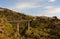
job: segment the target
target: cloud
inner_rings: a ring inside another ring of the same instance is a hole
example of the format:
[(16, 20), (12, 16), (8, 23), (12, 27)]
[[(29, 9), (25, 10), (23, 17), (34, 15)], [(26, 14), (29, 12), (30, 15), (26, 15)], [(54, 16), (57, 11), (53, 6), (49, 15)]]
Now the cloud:
[[(54, 5), (52, 3), (57, 1), (58, 0), (21, 0), (17, 3), (15, 4), (17, 5), (13, 6), (14, 10), (25, 13), (28, 13), (29, 15), (33, 15), (37, 16), (35, 15), (40, 16), (40, 15), (43, 16), (45, 15), (46, 16), (55, 16), (53, 15), (59, 16), (55, 14), (60, 14), (60, 7), (58, 7)], [(53, 5), (54, 6), (47, 6), (49, 5)], [(49, 2), (53, 2), (51, 3)], [(47, 1), (48, 1), (48, 2), (47, 3)], [(31, 11), (30, 12), (30, 10), (31, 10)]]
[(30, 3), (20, 3), (16, 5), (16, 8), (21, 9), (26, 9), (37, 8), (42, 6)]
[(43, 11), (41, 15), (48, 16), (59, 16), (60, 12), (60, 7), (56, 7), (50, 6), (52, 7), (46, 7), (46, 9), (47, 10)]
[(14, 6), (12, 6), (10, 7), (14, 9), (12, 10), (18, 9), (23, 10), (32, 9), (39, 8), (43, 6), (42, 3), (43, 5), (45, 0), (44, 1), (42, 0), (19, 0), (18, 4), (17, 1)]
[(53, 14), (60, 13), (60, 8), (51, 8), (53, 9), (49, 9), (45, 12)]
[(52, 6), (47, 6), (43, 8), (47, 9), (52, 9), (54, 7)]
[(20, 0), (18, 1), (20, 2), (16, 3), (16, 7), (15, 8), (23, 10), (28, 9), (32, 9), (36, 8), (41, 7), (41, 5), (43, 1), (44, 0)]
[(55, 2), (57, 0), (48, 0), (48, 2)]
[(34, 3), (42, 2), (44, 0), (20, 0), (18, 1), (23, 2)]

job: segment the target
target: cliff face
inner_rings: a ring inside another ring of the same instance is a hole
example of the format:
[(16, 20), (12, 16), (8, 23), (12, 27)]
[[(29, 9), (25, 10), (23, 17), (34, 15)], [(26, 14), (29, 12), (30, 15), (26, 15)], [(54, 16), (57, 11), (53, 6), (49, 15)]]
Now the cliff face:
[[(45, 17), (45, 16), (40, 16), (39, 18), (38, 16), (34, 17), (28, 15), (22, 14), (18, 12), (13, 11), (5, 8), (0, 8), (0, 20), (2, 21), (2, 24), (0, 23), (1, 25), (0, 26), (2, 26), (3, 27), (4, 26), (4, 30), (3, 31), (6, 31), (5, 35), (6, 37), (5, 37), (6, 39), (60, 39), (60, 19), (57, 18), (55, 15), (54, 17)], [(5, 19), (3, 20), (3, 19)], [(0, 28), (1, 29), (1, 27)], [(2, 18), (1, 17), (2, 17)], [(2, 19), (2, 20), (1, 19)], [(4, 39), (4, 38), (3, 39)]]

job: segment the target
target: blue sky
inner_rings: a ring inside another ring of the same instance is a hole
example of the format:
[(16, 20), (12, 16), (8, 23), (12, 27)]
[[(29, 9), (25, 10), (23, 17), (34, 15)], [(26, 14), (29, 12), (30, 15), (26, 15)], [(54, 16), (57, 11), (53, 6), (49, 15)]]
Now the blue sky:
[(7, 8), (18, 12), (22, 12), (22, 13), (34, 16), (55, 16), (60, 17), (60, 0), (0, 0), (0, 7), (5, 8)]

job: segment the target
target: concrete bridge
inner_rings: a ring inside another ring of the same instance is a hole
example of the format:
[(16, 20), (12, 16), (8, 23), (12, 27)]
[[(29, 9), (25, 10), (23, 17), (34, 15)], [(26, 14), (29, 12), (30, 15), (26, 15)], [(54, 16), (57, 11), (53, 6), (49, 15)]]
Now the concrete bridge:
[(27, 26), (29, 29), (30, 25), (30, 21), (32, 20), (22, 20), (18, 21), (8, 21), (11, 23), (16, 23), (18, 33), (19, 31), (19, 26), (20, 22), (28, 22), (28, 26)]
[[(9, 21), (9, 23), (16, 23), (17, 30), (19, 33), (19, 27), (21, 22), (28, 22), (27, 25), (28, 30), (27, 28), (28, 32), (30, 29), (30, 24), (31, 20), (21, 20), (19, 21)], [(18, 37), (18, 39), (19, 39), (19, 38)]]

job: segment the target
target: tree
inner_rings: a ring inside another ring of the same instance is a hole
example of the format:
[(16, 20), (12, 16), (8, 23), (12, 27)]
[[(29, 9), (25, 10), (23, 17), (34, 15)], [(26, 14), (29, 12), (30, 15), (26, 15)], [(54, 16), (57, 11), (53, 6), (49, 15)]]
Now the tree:
[(52, 17), (55, 19), (57, 19), (57, 17), (55, 16)]

